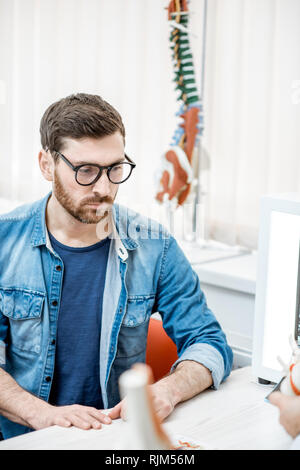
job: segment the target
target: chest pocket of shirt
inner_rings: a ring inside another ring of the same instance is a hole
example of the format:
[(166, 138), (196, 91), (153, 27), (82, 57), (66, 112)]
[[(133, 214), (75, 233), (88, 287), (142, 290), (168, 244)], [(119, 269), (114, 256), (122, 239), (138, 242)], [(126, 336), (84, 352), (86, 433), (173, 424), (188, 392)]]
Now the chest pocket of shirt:
[(9, 324), (8, 332), (9, 336), (7, 340), (11, 347), (40, 354), (42, 332), (41, 317), (45, 296), (43, 293), (26, 289), (10, 288), (0, 288), (0, 313), (7, 317)]
[(147, 336), (149, 319), (151, 314), (155, 299), (154, 295), (143, 296), (138, 295), (128, 297), (126, 312), (120, 329), (118, 344), (117, 361), (125, 358), (129, 360), (135, 358), (135, 362), (143, 361), (139, 355), (143, 355), (146, 349), (147, 341)]
[(155, 295), (151, 295), (145, 296), (137, 295), (135, 296), (128, 296), (127, 307), (126, 313), (123, 319), (122, 324), (126, 327), (135, 327), (145, 322), (148, 317), (150, 317), (155, 299)]

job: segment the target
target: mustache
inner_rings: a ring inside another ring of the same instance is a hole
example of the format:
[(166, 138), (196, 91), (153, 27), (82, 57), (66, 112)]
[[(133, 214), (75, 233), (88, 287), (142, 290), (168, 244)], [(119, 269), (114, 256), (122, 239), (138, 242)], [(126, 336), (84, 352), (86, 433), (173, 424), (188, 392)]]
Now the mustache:
[(93, 204), (104, 203), (113, 204), (113, 199), (109, 197), (105, 197), (101, 198), (102, 197), (98, 197), (96, 198), (92, 198), (94, 199), (89, 198), (82, 201), (81, 205), (89, 204)]

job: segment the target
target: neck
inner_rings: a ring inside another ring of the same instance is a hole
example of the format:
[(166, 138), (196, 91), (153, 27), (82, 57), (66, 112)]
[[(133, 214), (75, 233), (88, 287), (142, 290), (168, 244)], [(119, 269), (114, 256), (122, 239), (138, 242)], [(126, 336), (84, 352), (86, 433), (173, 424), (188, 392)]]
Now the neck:
[(63, 208), (56, 198), (52, 193), (48, 201), (46, 209), (46, 222), (47, 228), (54, 237), (60, 242), (68, 246), (77, 247), (89, 246), (102, 240), (110, 234), (112, 230), (112, 215), (110, 213), (97, 224), (86, 224), (77, 220)]

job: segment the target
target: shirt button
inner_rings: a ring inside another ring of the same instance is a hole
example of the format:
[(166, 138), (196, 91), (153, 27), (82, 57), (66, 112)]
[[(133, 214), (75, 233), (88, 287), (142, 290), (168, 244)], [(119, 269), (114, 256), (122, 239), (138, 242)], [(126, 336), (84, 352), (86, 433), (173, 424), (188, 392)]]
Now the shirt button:
[(58, 304), (57, 300), (53, 300), (55, 301), (52, 301), (52, 304), (53, 306), (57, 306)]
[(46, 382), (50, 382), (51, 381), (51, 377), (50, 376), (46, 376), (45, 379)]
[(56, 268), (57, 271), (61, 271), (61, 269), (62, 269), (60, 265), (57, 265)]

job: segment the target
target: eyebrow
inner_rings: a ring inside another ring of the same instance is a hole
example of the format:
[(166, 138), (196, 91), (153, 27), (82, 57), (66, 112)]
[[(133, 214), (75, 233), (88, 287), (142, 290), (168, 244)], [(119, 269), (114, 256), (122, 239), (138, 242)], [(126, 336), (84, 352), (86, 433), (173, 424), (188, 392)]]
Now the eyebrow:
[[(84, 164), (87, 165), (97, 165), (99, 164), (90, 162), (82, 161), (78, 161), (80, 162), (74, 162), (73, 165), (75, 166), (79, 166)], [(109, 164), (110, 165), (104, 165), (103, 166), (109, 166), (123, 162), (125, 160), (126, 160), (125, 156), (118, 160)], [(100, 165), (98, 166), (102, 166), (102, 165)]]

